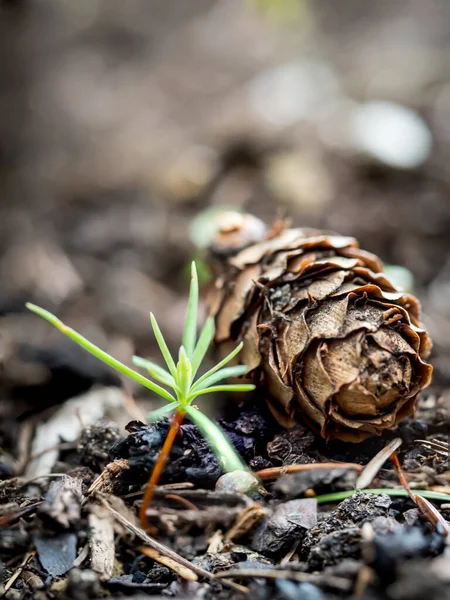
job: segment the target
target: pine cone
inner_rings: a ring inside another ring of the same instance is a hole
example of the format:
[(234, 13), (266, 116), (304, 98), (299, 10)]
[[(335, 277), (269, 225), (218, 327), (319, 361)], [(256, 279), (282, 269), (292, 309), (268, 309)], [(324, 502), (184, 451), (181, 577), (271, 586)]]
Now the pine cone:
[(393, 426), (413, 412), (416, 395), (431, 382), (432, 367), (424, 361), (431, 350), (431, 341), (419, 322), (420, 304), (414, 296), (397, 291), (382, 271), (382, 264), (376, 256), (360, 249), (355, 239), (313, 229), (287, 229), (269, 232), (261, 242), (253, 243), (245, 233), (245, 217), (240, 221), (242, 245), (249, 244), (244, 250), (236, 251), (236, 227), (230, 234), (234, 240), (229, 252), (235, 255), (226, 257), (226, 233), (222, 231), (213, 248), (215, 255), (222, 257), (222, 270), (208, 304), (217, 321), (216, 342), (225, 354), (239, 339), (245, 342), (239, 359), (250, 367), (249, 375), (260, 387), (274, 416), (282, 426), (291, 427), (300, 416), (326, 439), (334, 438), (357, 442)]

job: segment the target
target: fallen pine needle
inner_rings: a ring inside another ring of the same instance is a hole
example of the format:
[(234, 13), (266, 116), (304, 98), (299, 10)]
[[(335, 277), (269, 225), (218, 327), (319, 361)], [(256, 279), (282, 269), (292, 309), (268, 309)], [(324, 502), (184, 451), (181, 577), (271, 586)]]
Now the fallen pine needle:
[(182, 497), (177, 494), (165, 494), (165, 499), (169, 500), (173, 500), (180, 503), (180, 504), (184, 506), (185, 509), (198, 511), (198, 508), (192, 502), (187, 499)]
[[(357, 493), (378, 494), (376, 495), (385, 494), (395, 497), (407, 497), (410, 495), (402, 488), (376, 488), (372, 489), (368, 488), (368, 489), (344, 491), (331, 493), (317, 496), (316, 499), (319, 504), (339, 502), (348, 498)], [(420, 496), (433, 500), (444, 502), (448, 502), (449, 498), (447, 494), (445, 494), (428, 490), (414, 490), (414, 494)]]
[(446, 537), (450, 534), (450, 528), (449, 524), (440, 513), (426, 498), (416, 495), (415, 498), (415, 502), (420, 511), (421, 515), (432, 524), (435, 529)]
[(399, 437), (392, 440), (373, 457), (367, 464), (362, 471), (355, 484), (356, 489), (360, 489), (365, 488), (370, 485), (383, 465), (400, 446), (403, 442)]
[(413, 492), (412, 492), (408, 482), (406, 479), (406, 476), (401, 466), (397, 453), (394, 451), (391, 456), (390, 460), (396, 472), (398, 477), (401, 484), (408, 494), (413, 501), (416, 502)]
[(150, 536), (142, 529), (136, 526), (108, 504), (107, 500), (100, 498), (102, 503), (113, 516), (118, 521), (131, 532), (143, 541), (144, 541), (146, 545), (160, 553), (162, 555), (170, 558), (181, 565), (190, 569), (196, 574), (209, 579), (214, 579), (213, 575), (200, 567), (198, 567), (172, 550)]
[(254, 473), (260, 480), (265, 481), (275, 479), (285, 474), (289, 474), (320, 469), (352, 469), (358, 472), (363, 471), (363, 466), (355, 463), (337, 463), (329, 462), (327, 463), (299, 464), (281, 466), (283, 467), (274, 467), (261, 470)]
[(139, 551), (146, 556), (167, 567), (172, 570), (185, 580), (192, 581), (198, 581), (198, 576), (191, 569), (184, 566), (170, 558), (161, 554), (156, 550), (148, 546), (139, 546)]
[(10, 525), (21, 518), (30, 514), (36, 510), (42, 503), (42, 501), (38, 501), (27, 506), (12, 513), (3, 515), (0, 518), (0, 528)]
[(430, 441), (426, 440), (417, 440), (414, 442), (419, 443), (428, 449), (433, 450), (437, 453), (447, 458), (449, 457), (450, 449), (449, 444), (440, 440), (434, 440)]

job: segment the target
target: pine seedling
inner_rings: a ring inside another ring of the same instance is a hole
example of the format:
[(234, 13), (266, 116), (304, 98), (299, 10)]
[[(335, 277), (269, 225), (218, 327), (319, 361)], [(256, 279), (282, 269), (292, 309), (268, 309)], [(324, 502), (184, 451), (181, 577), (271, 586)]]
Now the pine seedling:
[(158, 345), (167, 367), (163, 368), (157, 364), (137, 356), (132, 357), (134, 365), (146, 370), (152, 379), (147, 378), (114, 358), (90, 342), (74, 330), (67, 326), (51, 313), (31, 303), (27, 303), (27, 308), (45, 319), (68, 337), (108, 365), (162, 397), (169, 403), (148, 414), (148, 421), (157, 421), (165, 417), (172, 416), (170, 428), (147, 485), (139, 515), (143, 528), (148, 526), (146, 513), (153, 497), (155, 487), (168, 459), (174, 440), (186, 413), (197, 426), (218, 458), (225, 472), (247, 469), (219, 426), (192, 404), (198, 396), (224, 391), (231, 392), (244, 392), (253, 390), (255, 386), (250, 384), (226, 384), (220, 383), (226, 378), (243, 376), (249, 369), (245, 366), (226, 366), (242, 349), (242, 342), (227, 356), (204, 374), (196, 377), (215, 334), (214, 318), (208, 317), (197, 339), (197, 320), (199, 291), (196, 267), (193, 261), (191, 269), (191, 281), (186, 319), (177, 362), (173, 359), (154, 315), (150, 314), (151, 325)]

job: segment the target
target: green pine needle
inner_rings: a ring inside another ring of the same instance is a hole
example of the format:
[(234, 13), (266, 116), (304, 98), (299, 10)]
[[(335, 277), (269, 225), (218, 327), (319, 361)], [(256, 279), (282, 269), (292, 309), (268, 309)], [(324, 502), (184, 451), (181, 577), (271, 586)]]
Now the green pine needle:
[(198, 305), (198, 299), (199, 293), (197, 272), (195, 262), (192, 262), (191, 269), (191, 281), (187, 313), (183, 335), (182, 342), (188, 357), (192, 359), (194, 352), (196, 340)]
[(196, 345), (192, 359), (192, 369), (193, 376), (194, 378), (209, 348), (214, 337), (215, 331), (215, 326), (213, 317), (208, 317), (203, 327)]
[(133, 356), (132, 359), (133, 364), (137, 367), (145, 369), (148, 371), (150, 376), (154, 379), (172, 388), (176, 389), (175, 381), (171, 374), (161, 367), (155, 363), (137, 356)]
[[(317, 503), (320, 504), (340, 502), (358, 493), (376, 494), (377, 495), (386, 494), (393, 497), (408, 497), (409, 495), (405, 489), (401, 488), (376, 488), (372, 489), (351, 490), (320, 495), (316, 497)], [(414, 495), (422, 496), (429, 499), (444, 502), (449, 502), (450, 498), (450, 495), (429, 490), (412, 489)]]
[(238, 377), (244, 375), (248, 370), (247, 366), (239, 365), (221, 369), (217, 371), (208, 377), (202, 382), (199, 382), (192, 386), (192, 392), (203, 390), (224, 379), (231, 377)]
[(192, 406), (187, 406), (186, 411), (191, 419), (195, 423), (210, 445), (214, 450), (217, 457), (223, 469), (228, 472), (239, 470), (246, 470), (247, 468), (237, 454), (226, 437), (222, 429), (199, 410)]
[(147, 414), (147, 422), (154, 422), (159, 421), (167, 417), (171, 414), (176, 411), (179, 405), (178, 403), (170, 403), (172, 404), (165, 405)]
[(176, 365), (154, 315), (150, 314), (151, 325), (161, 353), (166, 363), (168, 370), (152, 362), (137, 356), (133, 356), (133, 364), (146, 370), (151, 378), (173, 391), (173, 393), (118, 361), (59, 320), (51, 313), (33, 304), (26, 303), (28, 309), (45, 319), (64, 334), (108, 365), (152, 391), (170, 403), (148, 414), (148, 421), (160, 420), (175, 411), (188, 414), (192, 420), (196, 424), (227, 471), (246, 468), (221, 429), (205, 415), (191, 405), (195, 398), (201, 395), (223, 391), (232, 392), (244, 392), (253, 390), (255, 386), (251, 384), (216, 384), (226, 378), (243, 376), (247, 371), (247, 367), (241, 365), (222, 368), (227, 364), (239, 353), (243, 346), (242, 342), (226, 357), (211, 369), (195, 381), (195, 377), (214, 337), (215, 331), (214, 318), (208, 317), (197, 340), (197, 321), (199, 294), (198, 280), (195, 262), (191, 266), (191, 282), (187, 313), (177, 364)]

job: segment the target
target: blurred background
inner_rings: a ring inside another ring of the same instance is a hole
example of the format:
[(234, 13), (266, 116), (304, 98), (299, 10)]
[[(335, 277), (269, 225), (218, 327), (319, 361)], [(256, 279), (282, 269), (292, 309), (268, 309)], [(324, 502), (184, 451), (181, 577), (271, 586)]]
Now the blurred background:
[(380, 255), (401, 287), (414, 290), (422, 300), (425, 322), (434, 340), (434, 393), (448, 393), (450, 347), (450, 3), (446, 0), (414, 0), (363, 2), (355, 0), (4, 0), (0, 6), (0, 417), (1, 441), (7, 448), (15, 438), (20, 424), (42, 410), (88, 390), (93, 384), (118, 385), (116, 376), (23, 308), (26, 300), (48, 308), (96, 343), (128, 363), (133, 352), (157, 358), (147, 315), (152, 309), (173, 347), (179, 340), (187, 290), (187, 266), (207, 242), (211, 215), (225, 207), (251, 212), (270, 223), (277, 215), (290, 216), (294, 225), (320, 227), (356, 236), (364, 248)]

